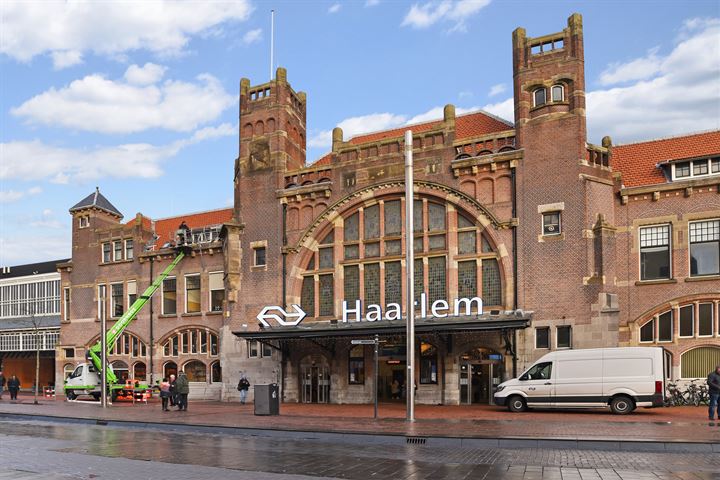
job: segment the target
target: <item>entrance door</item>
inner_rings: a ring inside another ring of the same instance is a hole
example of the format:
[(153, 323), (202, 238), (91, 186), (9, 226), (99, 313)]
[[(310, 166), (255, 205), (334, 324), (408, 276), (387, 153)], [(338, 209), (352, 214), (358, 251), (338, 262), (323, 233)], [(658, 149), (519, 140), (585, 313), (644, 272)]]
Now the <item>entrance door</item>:
[(400, 402), (404, 401), (405, 387), (405, 377), (406, 365), (404, 361), (387, 361), (379, 364), (378, 385), (378, 400), (384, 402), (391, 402), (393, 401)]
[(302, 400), (303, 403), (328, 403), (329, 399), (330, 379), (328, 367), (324, 366), (307, 366), (303, 368), (301, 380)]
[(487, 362), (462, 362), (460, 368), (460, 400), (461, 404), (487, 404), (491, 403), (495, 383), (494, 378), (499, 376), (499, 370), (494, 363)]

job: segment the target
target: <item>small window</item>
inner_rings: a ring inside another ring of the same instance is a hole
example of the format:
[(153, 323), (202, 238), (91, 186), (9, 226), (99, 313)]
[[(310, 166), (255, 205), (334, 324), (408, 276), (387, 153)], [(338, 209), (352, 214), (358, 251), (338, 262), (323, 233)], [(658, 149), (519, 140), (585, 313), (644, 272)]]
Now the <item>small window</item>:
[(128, 281), (127, 284), (127, 291), (128, 302), (127, 304), (129, 309), (133, 304), (134, 304), (137, 299), (137, 283), (134, 281)]
[(551, 90), (552, 100), (552, 102), (560, 102), (564, 101), (564, 87), (561, 85), (554, 85)]
[(713, 335), (714, 319), (714, 304), (710, 303), (701, 303), (699, 306), (699, 319), (698, 326), (699, 330), (698, 332), (699, 336), (709, 336)]
[(674, 165), (675, 178), (682, 178), (689, 177), (691, 172), (690, 167), (690, 162), (682, 162)]
[(102, 262), (105, 263), (109, 263), (111, 260), (111, 247), (110, 243), (103, 243), (102, 246)]
[(708, 160), (696, 160), (692, 162), (693, 164), (693, 176), (701, 175), (705, 175), (709, 173), (708, 166)]
[(162, 315), (173, 315), (177, 313), (176, 300), (177, 302), (176, 278), (166, 278), (163, 282), (163, 306)]
[(215, 312), (222, 311), (224, 299), (225, 299), (225, 293), (223, 281), (223, 272), (214, 272), (209, 274), (210, 303), (210, 311)]
[(535, 329), (535, 349), (550, 349), (550, 337), (549, 339), (550, 327), (539, 327)]
[(673, 315), (672, 310), (664, 313), (658, 317), (658, 341), (663, 342), (671, 342), (673, 339)]
[(125, 259), (128, 260), (132, 260), (134, 257), (134, 241), (131, 239), (129, 239), (125, 241)]
[(70, 359), (75, 357), (75, 348), (64, 348), (64, 354), (66, 359)]
[(70, 302), (71, 298), (70, 293), (70, 289), (71, 288), (67, 287), (63, 289), (63, 313), (64, 321), (70, 321)]
[(254, 266), (265, 266), (266, 264), (266, 247), (258, 247), (254, 248)]
[(87, 228), (89, 225), (89, 216), (80, 216), (79, 219), (79, 228)]
[(248, 354), (249, 358), (259, 358), (260, 354), (258, 342), (255, 340), (248, 340)]
[(123, 250), (122, 242), (121, 241), (117, 241), (113, 243), (114, 250), (113, 261), (120, 261), (122, 260)]
[(662, 225), (658, 226), (640, 228), (640, 248), (641, 280), (646, 280), (669, 279), (671, 275), (670, 260), (670, 225)]
[(357, 345), (350, 349), (349, 357), (348, 372), (349, 372), (348, 383), (356, 385), (359, 384), (364, 384), (365, 380), (364, 363), (364, 345)]
[(694, 222), (689, 224), (690, 250), (690, 276), (720, 275), (720, 220), (709, 220), (711, 221)]
[(123, 283), (117, 284), (111, 284), (111, 317), (116, 318), (121, 317), (124, 312), (123, 303)]
[(655, 338), (655, 332), (654, 334), (655, 326), (655, 320), (653, 319), (646, 323), (640, 327), (640, 342), (653, 342)]
[(687, 305), (680, 308), (679, 313), (680, 316), (679, 321), (679, 337), (690, 337), (694, 336), (694, 305)]
[(535, 107), (541, 106), (546, 104), (546, 89), (544, 88), (538, 88), (533, 92), (534, 104)]
[(716, 173), (720, 173), (720, 158), (714, 158), (712, 159), (711, 160), (711, 173), (716, 174)]
[(200, 291), (201, 285), (200, 275), (191, 275), (185, 277), (186, 292), (186, 313), (198, 313), (201, 309), (201, 295)]
[(270, 358), (272, 357), (273, 349), (269, 344), (263, 343), (261, 345), (261, 353), (263, 358)]
[(558, 326), (556, 331), (557, 337), (557, 348), (572, 348), (572, 343), (571, 326)]
[(559, 235), (561, 232), (561, 212), (557, 211), (555, 212), (548, 212), (543, 214), (543, 235), (549, 236), (552, 235)]
[(420, 342), (420, 384), (437, 384), (438, 380), (438, 375), (437, 358), (438, 354), (437, 349), (434, 345), (426, 342)]

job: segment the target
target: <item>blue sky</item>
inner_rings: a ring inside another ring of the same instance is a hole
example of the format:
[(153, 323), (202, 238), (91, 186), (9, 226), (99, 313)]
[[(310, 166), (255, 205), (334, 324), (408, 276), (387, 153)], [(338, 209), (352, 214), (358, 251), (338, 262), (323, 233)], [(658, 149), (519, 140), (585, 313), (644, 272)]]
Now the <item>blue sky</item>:
[(573, 11), (584, 15), (589, 141), (597, 143), (606, 134), (623, 143), (720, 127), (720, 4), (716, 1), (609, 1), (605, 2), (452, 0), (407, 2), (384, 0), (326, 1), (57, 2), (49, 1), (1, 2), (0, 13), (0, 265), (13, 265), (70, 256), (70, 207), (98, 187), (130, 220), (137, 211), (156, 218), (230, 206), (232, 191), (232, 166), (237, 153), (237, 96), (240, 77), (249, 77), (253, 85), (269, 80), (270, 9), (276, 9), (275, 64), (287, 68), (290, 84), (308, 94), (308, 161), (315, 160), (329, 149), (330, 130), (340, 124), (346, 136), (440, 117), (443, 104), (454, 103), (460, 112), (482, 108), (512, 121), (511, 31), (521, 25), (531, 37), (560, 31)]

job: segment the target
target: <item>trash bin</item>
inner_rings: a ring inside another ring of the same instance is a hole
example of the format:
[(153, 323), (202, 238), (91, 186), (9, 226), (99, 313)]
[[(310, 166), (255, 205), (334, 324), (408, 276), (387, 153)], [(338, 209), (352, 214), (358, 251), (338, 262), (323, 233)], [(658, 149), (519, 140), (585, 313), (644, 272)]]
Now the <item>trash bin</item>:
[(254, 385), (254, 415), (279, 415), (279, 386), (276, 384), (268, 384), (264, 385)]

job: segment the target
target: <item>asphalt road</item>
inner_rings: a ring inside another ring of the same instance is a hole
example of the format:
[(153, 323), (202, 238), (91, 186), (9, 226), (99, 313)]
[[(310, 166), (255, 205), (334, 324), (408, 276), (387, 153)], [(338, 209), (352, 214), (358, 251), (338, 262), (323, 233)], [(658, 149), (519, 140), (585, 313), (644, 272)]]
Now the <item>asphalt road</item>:
[(41, 422), (0, 421), (0, 479), (183, 479), (300, 480), (312, 478), (382, 479), (534, 480), (555, 479), (572, 480), (720, 479), (720, 456), (716, 453), (667, 453), (632, 451), (549, 449), (453, 449), (428, 446), (332, 443), (316, 440), (185, 433), (169, 431)]

